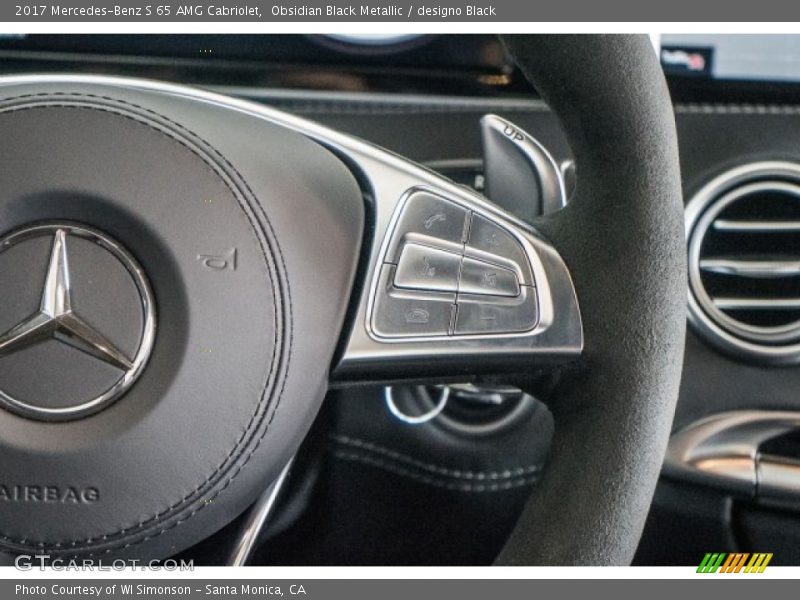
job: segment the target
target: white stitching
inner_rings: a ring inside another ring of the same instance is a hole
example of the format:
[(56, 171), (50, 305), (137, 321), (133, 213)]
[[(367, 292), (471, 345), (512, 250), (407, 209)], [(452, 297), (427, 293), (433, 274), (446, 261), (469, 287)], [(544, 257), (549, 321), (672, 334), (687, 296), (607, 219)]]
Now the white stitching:
[[(254, 194), (243, 177), (231, 163), (204, 139), (185, 127), (156, 112), (126, 101), (104, 96), (84, 94), (39, 93), (1, 99), (4, 103), (29, 98), (55, 98), (59, 97), (100, 99), (123, 105), (127, 110), (100, 104), (96, 105), (92, 104), (85, 106), (57, 103), (53, 101), (26, 107), (8, 107), (1, 109), (12, 111), (54, 106), (106, 111), (131, 120), (161, 133), (193, 153), (206, 163), (206, 167), (225, 184), (236, 197), (243, 195), (244, 205), (240, 199), (243, 211), (252, 225), (252, 218), (245, 208), (255, 211), (253, 203), (238, 188), (239, 183), (245, 187), (250, 196), (254, 198)], [(275, 417), (281, 401), (286, 382), (286, 371), (284, 371), (280, 391), (275, 397), (276, 401), (265, 427), (254, 445), (249, 440), (251, 447), (248, 454), (244, 456), (244, 449), (235, 458), (235, 462), (244, 458), (231, 473), (232, 465), (224, 465), (238, 449), (240, 443), (251, 431), (256, 432), (264, 424), (273, 398), (264, 401), (264, 396), (259, 400), (258, 407), (239, 440), (225, 460), (209, 477), (206, 481), (177, 503), (169, 507), (160, 513), (146, 519), (141, 519), (135, 528), (140, 529), (152, 522), (158, 522), (163, 515), (186, 502), (225, 467), (224, 475), (230, 475), (223, 485), (214, 491), (212, 496), (185, 516), (154, 533), (120, 546), (113, 545), (104, 550), (87, 553), (78, 551), (85, 556), (94, 556), (100, 554), (107, 554), (119, 549), (124, 549), (153, 539), (186, 522), (209, 504), (229, 487), (244, 468), (258, 449)], [(51, 546), (55, 548), (85, 546), (112, 538), (123, 538), (133, 527), (120, 529), (111, 534), (106, 534), (99, 537), (60, 542), (30, 541), (27, 537), (20, 540), (13, 540), (12, 537), (0, 533), (0, 541), (5, 540), (13, 543), (44, 548)], [(189, 134), (191, 138), (199, 140), (203, 144), (196, 148), (174, 132), (163, 128), (156, 123), (149, 122), (147, 118), (134, 112), (126, 112), (131, 107), (146, 112)], [(222, 169), (218, 170), (205, 154), (209, 151), (216, 155), (218, 160), (222, 160), (233, 172), (239, 178), (238, 182)], [(284, 258), (280, 247), (274, 237), (274, 232), (268, 218), (262, 215), (271, 237), (267, 236), (267, 245), (274, 243), (283, 268), (285, 269)], [(268, 265), (267, 272), (272, 283), (273, 276), (269, 268), (270, 263), (275, 268), (277, 283), (282, 284), (280, 270), (264, 249), (260, 240), (258, 241)], [(276, 354), (267, 377), (264, 389), (264, 395), (276, 368), (280, 368), (280, 363), (285, 357)], [(290, 319), (289, 325), (288, 346), (285, 369), (287, 369), (292, 356), (293, 332), (293, 324)], [(277, 304), (273, 309), (276, 325), (283, 322)], [(291, 291), (286, 280), (288, 304), (290, 316), (292, 311)], [(252, 426), (263, 406), (264, 411), (254, 429)], [(211, 489), (212, 490), (221, 483), (222, 477)], [(255, 226), (260, 224), (257, 215)], [(81, 554), (74, 554), (75, 558)], [(279, 293), (275, 298), (280, 298)], [(180, 510), (186, 510), (186, 506)]]
[(450, 482), (432, 477), (419, 474), (381, 459), (356, 452), (334, 451), (334, 456), (339, 459), (358, 462), (386, 470), (395, 474), (415, 480), (419, 482), (444, 489), (466, 492), (490, 492), (505, 491), (535, 483), (539, 478), (538, 474), (534, 476), (506, 480), (501, 483), (483, 483), (475, 484), (460, 482)]
[(341, 435), (334, 435), (330, 437), (336, 443), (363, 451), (375, 453), (392, 460), (435, 474), (457, 479), (470, 480), (506, 480), (521, 477), (539, 472), (542, 468), (540, 464), (533, 464), (501, 471), (471, 471), (451, 469), (431, 463), (424, 462), (407, 455), (365, 440)]

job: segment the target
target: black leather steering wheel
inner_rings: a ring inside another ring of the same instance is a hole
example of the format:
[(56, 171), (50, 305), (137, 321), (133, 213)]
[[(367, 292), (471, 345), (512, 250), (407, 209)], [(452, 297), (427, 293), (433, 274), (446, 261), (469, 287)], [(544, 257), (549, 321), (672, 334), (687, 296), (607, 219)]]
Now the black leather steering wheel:
[[(288, 463), (305, 435), (331, 382), (337, 385), (538, 370), (557, 372), (559, 383), (549, 402), (557, 421), (548, 468), (498, 562), (513, 564), (623, 564), (633, 556), (657, 479), (678, 392), (685, 325), (685, 267), (681, 191), (673, 113), (662, 73), (646, 37), (535, 36), (505, 38), (509, 49), (562, 122), (577, 162), (577, 194), (568, 207), (529, 226), (474, 193), (372, 145), (262, 106), (176, 85), (92, 76), (36, 76), (0, 78), (0, 145), (4, 159), (0, 205), (0, 287), (8, 292), (0, 320), (0, 551), (65, 557), (164, 558), (200, 541), (241, 514)], [(510, 293), (481, 290), (481, 281), (495, 288), (497, 277)], [(424, 253), (424, 273), (404, 266)]]

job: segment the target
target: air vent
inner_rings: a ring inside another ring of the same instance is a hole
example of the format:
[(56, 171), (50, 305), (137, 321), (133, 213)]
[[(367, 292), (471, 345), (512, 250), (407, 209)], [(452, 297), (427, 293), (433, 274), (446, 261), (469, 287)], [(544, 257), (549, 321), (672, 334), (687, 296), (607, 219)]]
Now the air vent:
[(800, 165), (782, 162), (765, 162), (746, 165), (720, 175), (703, 187), (687, 205), (687, 234), (689, 246), (689, 297), (690, 319), (697, 330), (715, 345), (739, 356), (775, 364), (792, 364), (800, 362)]

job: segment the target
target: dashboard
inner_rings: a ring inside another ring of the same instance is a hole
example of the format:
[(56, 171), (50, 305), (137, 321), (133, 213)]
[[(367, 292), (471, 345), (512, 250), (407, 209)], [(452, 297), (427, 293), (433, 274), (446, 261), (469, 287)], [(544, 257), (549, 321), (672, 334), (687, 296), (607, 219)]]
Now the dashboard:
[(386, 36), (340, 35), (192, 35), (0, 35), (0, 63), (4, 72), (57, 71), (65, 70), (142, 76), (207, 86), (264, 87), (360, 92), (371, 91), (481, 96), (519, 92), (530, 89), (515, 69), (505, 50), (494, 35), (404, 35)]
[[(331, 35), (230, 35), (204, 34), (174, 35), (110, 35), (4, 34), (0, 36), (0, 72), (85, 72), (146, 77), (230, 90), (276, 89), (366, 93), (444, 95), (454, 97), (527, 98), (536, 93), (523, 77), (496, 36), (480, 34), (470, 35), (341, 34)], [(676, 101), (791, 102), (800, 91), (800, 37), (789, 35), (731, 35), (667, 34), (652, 36)]]

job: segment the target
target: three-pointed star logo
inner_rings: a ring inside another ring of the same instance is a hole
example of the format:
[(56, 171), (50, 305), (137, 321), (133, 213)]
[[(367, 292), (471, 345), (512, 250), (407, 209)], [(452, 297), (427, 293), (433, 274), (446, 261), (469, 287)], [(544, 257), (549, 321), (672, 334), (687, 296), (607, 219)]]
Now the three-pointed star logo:
[(69, 263), (66, 243), (67, 233), (65, 229), (56, 229), (39, 310), (0, 336), (0, 358), (47, 340), (55, 339), (97, 358), (119, 369), (129, 371), (134, 367), (132, 361), (109, 340), (77, 314), (72, 308)]

